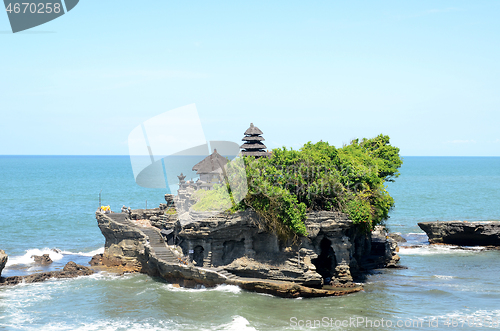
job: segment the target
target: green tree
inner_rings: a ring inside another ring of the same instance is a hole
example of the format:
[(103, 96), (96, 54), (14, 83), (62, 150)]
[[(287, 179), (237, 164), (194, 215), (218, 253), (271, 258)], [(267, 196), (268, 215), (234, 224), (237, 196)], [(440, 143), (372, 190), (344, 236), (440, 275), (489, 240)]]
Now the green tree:
[[(244, 157), (244, 170), (246, 174), (248, 193), (242, 201), (234, 204), (241, 199), (233, 199), (232, 210), (250, 208), (254, 209), (265, 220), (267, 228), (275, 232), (283, 239), (293, 236), (306, 234), (305, 220), (306, 211), (323, 210), (341, 211), (347, 214), (354, 223), (358, 224), (368, 231), (388, 218), (389, 211), (394, 205), (394, 201), (386, 190), (385, 182), (392, 181), (399, 176), (399, 169), (402, 164), (398, 148), (390, 145), (389, 137), (382, 134), (372, 139), (353, 140), (350, 144), (338, 149), (326, 142), (308, 143), (298, 150), (289, 149), (285, 147), (274, 149), (271, 158)], [(217, 189), (215, 192), (206, 194), (211, 203), (223, 196)], [(232, 172), (241, 176), (242, 166)]]

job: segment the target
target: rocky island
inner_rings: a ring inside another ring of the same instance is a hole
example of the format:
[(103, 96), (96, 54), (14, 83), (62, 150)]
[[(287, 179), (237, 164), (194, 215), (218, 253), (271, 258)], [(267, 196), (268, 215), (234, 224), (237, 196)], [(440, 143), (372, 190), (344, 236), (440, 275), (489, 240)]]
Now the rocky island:
[(496, 221), (477, 222), (455, 221), (436, 221), (434, 222), (426, 222), (418, 223), (418, 225), (427, 235), (431, 244), (450, 244), (464, 246), (500, 246), (500, 222)]
[(209, 215), (193, 212), (183, 215), (182, 219), (166, 214), (162, 205), (159, 209), (133, 210), (129, 213), (96, 213), (97, 222), (106, 240), (104, 253), (93, 258), (92, 264), (119, 267), (126, 271), (146, 273), (185, 287), (210, 286), (221, 284), (233, 284), (247, 290), (271, 294), (283, 297), (311, 297), (341, 295), (359, 291), (363, 288), (352, 281), (364, 272), (377, 267), (395, 266), (398, 260), (396, 242), (381, 232), (374, 235), (360, 231), (345, 215), (335, 212), (309, 212), (305, 222), (309, 235), (300, 238), (298, 242), (281, 246), (277, 236), (263, 230), (258, 226), (262, 221), (255, 212), (247, 211), (228, 214)]
[(310, 297), (340, 295), (359, 291), (363, 288), (355, 282), (368, 270), (381, 267), (395, 267), (399, 259), (396, 241), (387, 237), (382, 224), (394, 204), (393, 200), (385, 189), (384, 182), (391, 181), (399, 175), (398, 169), (402, 163), (398, 148), (389, 145), (389, 137), (381, 135), (371, 139), (353, 140), (350, 144), (338, 149), (326, 142), (308, 143), (298, 150), (283, 148), (266, 151), (262, 131), (252, 124), (245, 132), (240, 156), (231, 160), (218, 153), (216, 149), (192, 168), (199, 177), (198, 181), (185, 181), (186, 176), (180, 173), (177, 195), (165, 194), (165, 203), (154, 209), (134, 210), (123, 206), (121, 213), (110, 213), (109, 209), (97, 211), (96, 218), (100, 229), (106, 240), (104, 253), (93, 258), (91, 264), (118, 267), (125, 271), (142, 272), (181, 286), (189, 287), (234, 284), (244, 289), (286, 297)]

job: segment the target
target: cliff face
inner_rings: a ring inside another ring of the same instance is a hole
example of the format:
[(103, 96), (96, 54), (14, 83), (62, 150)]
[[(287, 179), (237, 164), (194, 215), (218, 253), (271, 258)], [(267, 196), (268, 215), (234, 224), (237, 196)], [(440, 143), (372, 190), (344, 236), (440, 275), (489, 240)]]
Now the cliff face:
[[(121, 266), (128, 270), (143, 272), (185, 285), (196, 284), (213, 285), (223, 283), (234, 283), (244, 288), (285, 296), (307, 296), (336, 295), (342, 291), (328, 294), (321, 292), (324, 285), (340, 286), (349, 289), (355, 288), (352, 277), (369, 268), (385, 266), (394, 261), (396, 244), (384, 236), (381, 245), (373, 244), (370, 235), (360, 232), (344, 214), (330, 212), (309, 213), (306, 222), (308, 236), (300, 238), (299, 242), (281, 243), (276, 236), (263, 230), (261, 221), (255, 213), (250, 211), (240, 212), (231, 215), (187, 212), (177, 219), (176, 215), (166, 215), (159, 209), (146, 211), (133, 211), (129, 214), (96, 214), (99, 226), (106, 240), (102, 263), (108, 266)], [(160, 229), (166, 238), (168, 246), (160, 234)]]
[(127, 214), (105, 214), (97, 212), (96, 217), (99, 227), (105, 238), (105, 250), (100, 258), (103, 265), (110, 267), (120, 267), (125, 271), (133, 271), (145, 273), (154, 276), (160, 276), (168, 280), (191, 280), (193, 284), (199, 283), (209, 285), (222, 283), (225, 279), (216, 273), (195, 268), (180, 251), (173, 247), (167, 247), (158, 229), (131, 222)]
[(101, 213), (96, 213), (99, 228), (106, 239), (105, 244), (105, 251), (102, 257), (102, 264), (110, 267), (119, 266), (123, 267), (127, 270), (134, 271), (146, 271), (149, 255), (147, 251), (147, 239), (146, 235), (137, 229), (134, 225), (129, 223), (126, 214), (113, 214), (113, 217), (106, 217), (106, 215)]
[(458, 245), (473, 246), (486, 246), (491, 245), (496, 246), (500, 246), (500, 222), (469, 222), (455, 221), (443, 222), (426, 222), (418, 223), (419, 226), (427, 235), (431, 244), (441, 243)]
[(5, 267), (6, 264), (8, 260), (8, 257), (4, 250), (0, 250), (0, 276), (1, 274), (1, 273)]

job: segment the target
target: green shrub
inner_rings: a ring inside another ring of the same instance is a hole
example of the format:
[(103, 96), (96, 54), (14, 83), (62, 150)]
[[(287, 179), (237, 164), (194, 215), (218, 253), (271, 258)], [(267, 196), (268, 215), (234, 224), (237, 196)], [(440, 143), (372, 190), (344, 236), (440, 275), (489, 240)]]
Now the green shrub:
[[(353, 140), (350, 144), (338, 149), (325, 142), (307, 143), (299, 150), (287, 149), (286, 147), (274, 149), (270, 158), (243, 157), (244, 163), (229, 164), (230, 170), (225, 175), (233, 180), (238, 188), (236, 192), (241, 192), (241, 185), (247, 185), (248, 192), (242, 201), (236, 203), (229, 186), (216, 185), (212, 191), (199, 191), (194, 195), (198, 202), (192, 207), (196, 210), (227, 209), (233, 211), (249, 208), (254, 209), (265, 221), (265, 228), (274, 232), (283, 240), (294, 236), (307, 234), (305, 223), (306, 211), (325, 210), (345, 212), (353, 222), (368, 231), (388, 218), (389, 212), (394, 205), (394, 201), (387, 191), (384, 184), (398, 177), (402, 161), (399, 155), (399, 149), (390, 145), (388, 136), (380, 135), (371, 139)], [(246, 178), (246, 184), (237, 178)]]

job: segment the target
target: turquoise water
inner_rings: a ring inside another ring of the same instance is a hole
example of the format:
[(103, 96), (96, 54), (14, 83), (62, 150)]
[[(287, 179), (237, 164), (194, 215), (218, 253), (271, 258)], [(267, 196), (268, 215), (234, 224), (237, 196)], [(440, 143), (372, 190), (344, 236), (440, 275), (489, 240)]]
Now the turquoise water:
[[(233, 286), (197, 290), (179, 289), (144, 275), (117, 276), (101, 273), (88, 277), (0, 288), (0, 330), (345, 330), (403, 330), (498, 329), (494, 322), (500, 319), (500, 288), (497, 284), (500, 271), (500, 252), (477, 249), (457, 249), (453, 247), (430, 247), (425, 245), (418, 248), (401, 248), (402, 264), (409, 269), (378, 270), (367, 276), (365, 291), (344, 297), (312, 299), (283, 299), (243, 291)], [(156, 206), (163, 201), (164, 190), (141, 188), (135, 184), (128, 157), (84, 156), (38, 157), (0, 156), (0, 207), (1, 215), (0, 248), (9, 253), (9, 264), (2, 274), (8, 276), (43, 270), (31, 264), (30, 255), (48, 252), (55, 261), (49, 269), (59, 268), (70, 260), (86, 265), (92, 255), (102, 250), (104, 240), (94, 218), (101, 189), (103, 203), (118, 212), (122, 205), (140, 208)], [(409, 244), (425, 244), (426, 238), (415, 224), (420, 221), (443, 220), (500, 220), (500, 158), (405, 157), (400, 178), (387, 186), (396, 201), (396, 207), (387, 223), (392, 231), (401, 233), (409, 239)], [(478, 328), (481, 317), (486, 325)]]

